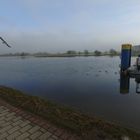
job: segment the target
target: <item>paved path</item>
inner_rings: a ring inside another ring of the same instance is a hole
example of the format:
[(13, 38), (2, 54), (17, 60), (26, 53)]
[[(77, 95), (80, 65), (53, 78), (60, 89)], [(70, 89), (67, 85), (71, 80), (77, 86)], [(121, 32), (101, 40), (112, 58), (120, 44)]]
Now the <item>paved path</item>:
[(32, 114), (23, 111), (10, 105), (4, 101), (0, 99), (0, 140), (75, 140), (79, 139), (78, 137), (73, 135), (70, 133), (66, 132), (66, 130), (59, 128), (56, 127), (45, 120), (44, 120), (41, 118)]

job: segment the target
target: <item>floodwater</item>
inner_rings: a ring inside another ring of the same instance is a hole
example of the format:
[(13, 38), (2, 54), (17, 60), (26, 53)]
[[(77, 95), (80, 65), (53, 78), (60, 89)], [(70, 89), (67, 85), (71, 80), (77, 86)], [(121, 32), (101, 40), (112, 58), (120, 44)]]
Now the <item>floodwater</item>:
[[(88, 114), (98, 116), (105, 119), (120, 123), (120, 124), (134, 128), (140, 130), (140, 94), (135, 91), (139, 90), (138, 84), (135, 82), (139, 80), (130, 78), (120, 77), (119, 69), (120, 59), (119, 57), (104, 57), (73, 57), (69, 58), (65, 57), (59, 58), (41, 58), (29, 57), (25, 58), (15, 57), (0, 57), (0, 85), (3, 85), (15, 88), (23, 91), (29, 94), (52, 100), (58, 103), (64, 104), (71, 107), (75, 108)], [(133, 57), (133, 64), (135, 60)]]

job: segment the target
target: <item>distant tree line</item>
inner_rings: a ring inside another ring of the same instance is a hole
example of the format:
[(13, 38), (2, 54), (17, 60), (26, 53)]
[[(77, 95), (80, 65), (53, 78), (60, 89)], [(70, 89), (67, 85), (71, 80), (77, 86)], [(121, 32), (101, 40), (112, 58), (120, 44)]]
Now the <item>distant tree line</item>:
[(79, 51), (79, 52), (72, 50), (68, 50), (66, 53), (66, 54), (71, 55), (79, 55), (80, 57), (80, 55), (84, 56), (82, 55), (87, 56), (93, 56), (91, 55), (95, 56), (99, 56), (106, 55), (116, 56), (120, 54), (120, 52), (119, 52), (114, 49), (110, 49), (109, 51), (101, 52), (103, 51), (96, 50), (92, 52), (92, 51), (85, 50), (82, 52)]
[(119, 52), (114, 49), (111, 49), (108, 51), (103, 52), (98, 50), (92, 51), (87, 50), (81, 51), (69, 50), (63, 53), (52, 53), (44, 52), (30, 53), (24, 52), (12, 53), (4, 54), (0, 54), (0, 56), (19, 56), (23, 57), (27, 56), (31, 56), (40, 57), (38, 56), (43, 57), (48, 57), (59, 56), (57, 57), (62, 56), (62, 57), (65, 56), (102, 56), (106, 55), (115, 56), (120, 55), (120, 52)]

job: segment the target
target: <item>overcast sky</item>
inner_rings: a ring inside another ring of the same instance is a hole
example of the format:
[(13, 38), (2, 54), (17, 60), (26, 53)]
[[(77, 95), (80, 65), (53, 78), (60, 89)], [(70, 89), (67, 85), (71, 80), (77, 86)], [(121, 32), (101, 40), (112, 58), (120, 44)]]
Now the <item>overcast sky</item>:
[(140, 43), (140, 0), (75, 0), (0, 0), (0, 35), (13, 47), (10, 49), (6, 47), (0, 42), (0, 53), (17, 52), (23, 51), (26, 52), (36, 52), (40, 51), (53, 52), (63, 52), (67, 50), (79, 50), (79, 51), (87, 49), (88, 50), (106, 50), (112, 48), (119, 50), (122, 43), (131, 43), (135, 45)]

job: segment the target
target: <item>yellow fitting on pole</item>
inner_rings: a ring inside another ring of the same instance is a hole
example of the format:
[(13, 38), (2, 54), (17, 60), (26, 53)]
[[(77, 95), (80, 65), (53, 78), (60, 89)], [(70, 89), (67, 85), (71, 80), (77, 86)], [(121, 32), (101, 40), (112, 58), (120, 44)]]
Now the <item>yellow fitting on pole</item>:
[(131, 50), (132, 46), (131, 44), (122, 44), (122, 49), (125, 50)]

